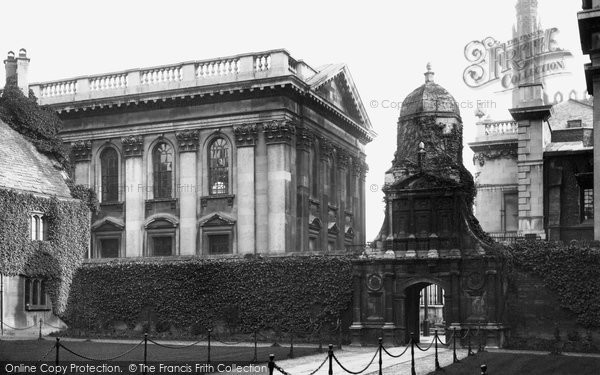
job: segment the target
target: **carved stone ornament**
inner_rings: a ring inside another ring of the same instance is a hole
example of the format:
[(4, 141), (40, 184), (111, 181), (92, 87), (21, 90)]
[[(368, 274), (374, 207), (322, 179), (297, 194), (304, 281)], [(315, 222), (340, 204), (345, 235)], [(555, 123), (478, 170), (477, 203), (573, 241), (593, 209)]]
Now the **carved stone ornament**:
[(283, 121), (274, 121), (263, 123), (263, 131), (265, 138), (266, 144), (272, 144), (283, 143), (290, 144), (293, 136), (295, 133), (295, 128), (291, 122), (287, 121)]
[(193, 152), (197, 151), (199, 142), (199, 134), (198, 130), (187, 131), (177, 132), (176, 135), (180, 152)]
[(76, 162), (87, 161), (91, 161), (91, 141), (77, 141), (72, 144), (72, 150), (74, 159)]
[(337, 164), (338, 168), (347, 169), (350, 161), (350, 154), (345, 150), (341, 148), (336, 149)]
[(239, 147), (244, 147), (255, 146), (258, 135), (258, 128), (256, 124), (245, 124), (247, 125), (242, 125), (234, 128), (233, 130), (235, 138), (236, 146)]
[(297, 130), (296, 145), (298, 150), (300, 150), (309, 151), (311, 148), (314, 140), (314, 136), (311, 130), (310, 130), (306, 128), (301, 128)]
[(131, 157), (142, 156), (143, 152), (143, 140), (142, 136), (136, 136), (132, 135), (127, 137), (122, 138), (123, 150), (125, 157)]
[(502, 158), (517, 158), (518, 154), (516, 149), (497, 149), (493, 150), (488, 151), (475, 153), (473, 157), (473, 163), (475, 166), (478, 162), (480, 167), (484, 166), (486, 160), (492, 160)]
[(320, 156), (321, 160), (325, 161), (332, 160), (333, 160), (335, 149), (334, 145), (331, 142), (324, 138), (320, 138), (319, 140)]
[(382, 289), (383, 285), (383, 280), (381, 276), (377, 274), (371, 274), (367, 276), (367, 288), (371, 291), (375, 291), (373, 292), (379, 291)]

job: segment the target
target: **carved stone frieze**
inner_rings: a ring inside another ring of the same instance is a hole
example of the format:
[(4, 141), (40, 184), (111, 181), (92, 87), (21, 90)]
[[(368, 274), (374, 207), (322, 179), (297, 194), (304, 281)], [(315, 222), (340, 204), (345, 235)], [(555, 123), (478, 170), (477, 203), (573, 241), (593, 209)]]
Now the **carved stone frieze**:
[(143, 136), (136, 136), (132, 135), (127, 137), (122, 138), (123, 151), (125, 157), (137, 157), (143, 155)]
[(236, 145), (238, 147), (246, 147), (255, 146), (258, 135), (258, 126), (255, 124), (247, 124), (245, 125), (238, 126), (233, 129)]
[(198, 147), (199, 139), (199, 132), (196, 130), (187, 131), (177, 132), (176, 135), (180, 152), (193, 152), (197, 151)]

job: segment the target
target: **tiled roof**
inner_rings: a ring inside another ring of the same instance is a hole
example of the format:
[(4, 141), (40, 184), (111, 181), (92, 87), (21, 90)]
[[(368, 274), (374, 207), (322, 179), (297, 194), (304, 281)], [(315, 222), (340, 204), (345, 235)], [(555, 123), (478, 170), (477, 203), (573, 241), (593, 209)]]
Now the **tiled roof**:
[(4, 122), (0, 121), (0, 188), (5, 188), (21, 190), (37, 194), (67, 198), (71, 197), (70, 191), (62, 175), (58, 162), (37, 151), (34, 145)]

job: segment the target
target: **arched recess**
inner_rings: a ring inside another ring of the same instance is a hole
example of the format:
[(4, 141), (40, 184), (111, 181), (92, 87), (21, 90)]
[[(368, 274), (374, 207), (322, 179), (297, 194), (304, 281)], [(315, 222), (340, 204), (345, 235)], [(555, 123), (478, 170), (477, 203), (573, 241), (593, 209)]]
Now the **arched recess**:
[(152, 257), (155, 256), (172, 256), (179, 255), (179, 220), (173, 215), (164, 213), (151, 215), (144, 221), (144, 228), (146, 232), (144, 248), (144, 255)]
[(233, 194), (234, 175), (233, 172), (234, 155), (235, 149), (230, 137), (220, 131), (216, 131), (207, 137), (202, 148), (204, 164), (203, 165), (203, 192), (204, 196), (227, 195)]
[[(121, 187), (124, 186), (123, 159), (121, 151), (119, 147), (110, 141), (107, 141), (97, 149), (95, 156), (95, 163), (96, 167), (94, 171), (98, 198), (101, 203), (114, 203), (124, 201), (124, 193)], [(114, 152), (114, 156), (116, 157), (116, 165), (107, 165), (106, 156), (112, 152)], [(117, 171), (112, 171), (107, 175), (108, 169), (111, 169), (116, 167)], [(114, 181), (114, 176), (116, 176), (116, 181)]]
[[(450, 285), (448, 281), (435, 277), (428, 277), (416, 277), (400, 284), (399, 289), (403, 291), (404, 299), (404, 312), (405, 316), (399, 318), (406, 328), (405, 335), (406, 342), (411, 339), (411, 334), (414, 334), (414, 339), (419, 343), (421, 336), (430, 336), (431, 332), (436, 329), (440, 330), (442, 335), (446, 326), (453, 320), (450, 315), (452, 300)], [(424, 323), (425, 317), (427, 317), (427, 323)], [(441, 292), (442, 296), (436, 295)], [(435, 286), (439, 287), (440, 291)]]
[(178, 151), (174, 142), (167, 137), (161, 135), (149, 144), (146, 150), (147, 178), (146, 182), (147, 186), (147, 199), (172, 199), (177, 197), (176, 182), (178, 177), (177, 172), (177, 163)]

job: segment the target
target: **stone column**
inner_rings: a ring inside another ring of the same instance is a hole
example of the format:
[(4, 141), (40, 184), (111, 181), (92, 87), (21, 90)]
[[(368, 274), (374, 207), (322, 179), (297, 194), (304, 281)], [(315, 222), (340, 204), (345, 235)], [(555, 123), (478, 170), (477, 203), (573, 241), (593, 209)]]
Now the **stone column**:
[(256, 232), (255, 211), (255, 148), (258, 132), (256, 124), (250, 124), (234, 128), (235, 139), (237, 148), (237, 212), (238, 253), (243, 254), (252, 254), (257, 252), (255, 230)]
[(310, 167), (310, 151), (313, 141), (313, 135), (308, 129), (304, 128), (298, 131), (296, 145), (298, 166), (297, 171), (297, 218), (296, 225), (297, 229), (296, 238), (296, 251), (308, 251), (308, 228), (310, 209), (310, 179), (309, 175)]
[(269, 253), (282, 253), (289, 250), (291, 233), (290, 232), (291, 215), (290, 214), (291, 182), (290, 147), (293, 137), (295, 129), (289, 122), (281, 121), (274, 121), (269, 123), (263, 124), (263, 128), (267, 150), (267, 174), (268, 192), (267, 196), (268, 206), (268, 247)]
[(360, 233), (361, 219), (360, 214), (361, 210), (360, 189), (361, 184), (360, 179), (362, 167), (362, 164), (359, 158), (353, 158), (352, 170), (353, 184), (354, 184), (353, 193), (352, 199), (353, 199), (352, 209), (354, 225), (354, 232), (355, 234), (353, 242), (354, 245), (362, 245), (360, 238)]
[(199, 139), (199, 134), (197, 130), (192, 131), (185, 131), (176, 133), (180, 155), (179, 156), (179, 184), (178, 188), (180, 204), (180, 228), (179, 255), (195, 255), (197, 252), (196, 246), (197, 230), (196, 220), (197, 222), (196, 201), (199, 192), (196, 171), (197, 154)]
[(330, 218), (329, 217), (329, 209), (330, 199), (329, 195), (330, 187), (330, 178), (329, 173), (332, 173), (330, 165), (333, 157), (333, 145), (326, 139), (322, 138), (319, 143), (320, 151), (320, 159), (321, 181), (320, 187), (321, 191), (321, 196), (320, 203), (322, 226), (321, 233), (321, 251), (326, 252), (329, 246), (328, 227)]
[[(361, 310), (362, 302), (361, 300), (363, 284), (363, 278), (362, 271), (355, 270), (353, 274), (353, 322), (349, 329), (351, 334), (351, 345), (356, 346), (361, 346), (361, 332), (363, 328), (362, 320), (361, 315)], [(356, 265), (353, 267), (357, 267)]]
[(550, 116), (551, 105), (545, 106), (542, 99), (543, 89), (542, 84), (519, 85), (521, 100), (517, 108), (510, 109), (511, 116), (518, 122), (518, 198), (519, 234), (535, 234), (545, 240), (545, 235), (543, 219), (543, 194), (543, 164), (544, 132), (545, 122)]
[(125, 249), (124, 257), (138, 257), (143, 255), (143, 240), (144, 230), (143, 226), (144, 218), (144, 196), (143, 194), (146, 189), (143, 185), (143, 176), (144, 172), (143, 163), (143, 138), (140, 136), (130, 136), (122, 139), (124, 158), (125, 156)]
[(340, 249), (345, 249), (345, 237), (346, 213), (345, 215), (346, 207), (346, 199), (348, 186), (346, 186), (346, 176), (348, 172), (349, 153), (343, 149), (339, 148), (336, 151), (338, 172), (337, 177), (337, 181), (340, 188), (338, 192), (338, 200), (339, 204), (338, 217), (338, 222), (339, 232), (337, 242)]
[(73, 160), (75, 161), (74, 180), (75, 184), (80, 185), (84, 185), (91, 188), (91, 162), (92, 156), (91, 145), (91, 141), (79, 141), (72, 144), (72, 148)]

